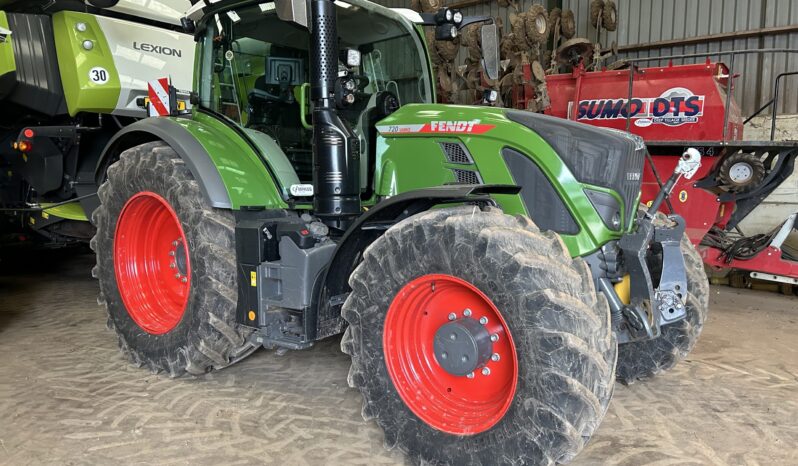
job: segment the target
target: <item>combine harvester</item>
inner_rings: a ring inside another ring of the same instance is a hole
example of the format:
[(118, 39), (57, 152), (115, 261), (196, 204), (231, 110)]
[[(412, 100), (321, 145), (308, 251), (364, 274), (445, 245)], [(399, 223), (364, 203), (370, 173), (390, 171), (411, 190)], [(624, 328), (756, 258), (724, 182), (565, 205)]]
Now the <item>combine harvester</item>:
[[(774, 121), (770, 140), (747, 140), (744, 136), (744, 118), (729, 89), (735, 58), (745, 54), (798, 53), (798, 50), (750, 50), (722, 53), (731, 56), (730, 66), (708, 59), (704, 63), (673, 65), (674, 60), (700, 59), (707, 54), (697, 54), (627, 60), (630, 69), (587, 71), (584, 65), (593, 55), (592, 46), (586, 40), (576, 39), (563, 45), (558, 52), (558, 61), (573, 65), (572, 73), (546, 76), (551, 105), (548, 114), (596, 126), (628, 131), (640, 136), (645, 140), (651, 156), (643, 174), (642, 201), (650, 204), (664, 184), (673, 183), (669, 198), (661, 207), (663, 212), (680, 214), (686, 220), (686, 231), (692, 242), (698, 246), (705, 263), (718, 273), (730, 273), (730, 284), (740, 287), (748, 284), (748, 277), (780, 283), (783, 292), (790, 293), (798, 281), (798, 255), (783, 243), (797, 225), (795, 214), (790, 215), (780, 226), (769, 233), (745, 237), (737, 226), (750, 213), (792, 173), (798, 149), (798, 141), (773, 141), (779, 86), (783, 77), (798, 73), (785, 73), (777, 77), (772, 100), (749, 119), (771, 106)], [(687, 147), (695, 147), (703, 154), (703, 164), (694, 178), (662, 179), (672, 173)], [(668, 66), (641, 68), (635, 64), (655, 60), (669, 60)]]
[[(56, 247), (88, 242), (96, 230), (89, 220), (91, 212), (99, 205), (95, 172), (102, 150), (115, 134), (147, 116), (148, 81), (168, 76), (176, 89), (191, 89), (194, 58), (194, 37), (184, 33), (180, 21), (182, 15), (191, 5), (188, 0), (92, 0), (87, 2), (71, 0), (0, 0), (0, 116), (0, 245), (9, 250), (28, 243)], [(188, 93), (181, 93), (183, 106), (188, 105)]]

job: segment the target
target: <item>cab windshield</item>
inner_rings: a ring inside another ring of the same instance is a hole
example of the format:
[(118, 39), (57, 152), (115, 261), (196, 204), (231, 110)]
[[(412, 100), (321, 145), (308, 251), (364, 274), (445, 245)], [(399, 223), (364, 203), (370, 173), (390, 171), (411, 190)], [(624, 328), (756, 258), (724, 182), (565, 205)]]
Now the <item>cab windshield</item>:
[[(309, 87), (309, 32), (306, 28), (278, 19), (273, 1), (216, 13), (206, 21), (202, 42), (199, 94), (201, 106), (223, 115), (245, 129), (247, 133), (259, 132), (258, 140), (267, 135), (283, 152), (302, 181), (311, 179), (311, 110), (308, 103)], [(378, 93), (389, 91), (398, 98), (400, 104), (431, 102), (428, 67), (418, 35), (402, 22), (355, 5), (336, 0), (340, 49), (357, 49), (361, 54), (361, 65), (350, 69), (357, 79), (356, 101), (340, 112), (360, 137), (362, 149), (373, 148), (373, 122), (370, 116), (376, 104)]]

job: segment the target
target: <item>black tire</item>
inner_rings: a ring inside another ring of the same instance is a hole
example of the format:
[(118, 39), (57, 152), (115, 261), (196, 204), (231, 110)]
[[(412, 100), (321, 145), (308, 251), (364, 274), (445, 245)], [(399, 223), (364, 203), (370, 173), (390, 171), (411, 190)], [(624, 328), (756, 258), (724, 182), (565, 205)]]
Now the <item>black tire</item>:
[(617, 28), (617, 6), (613, 0), (605, 0), (603, 9), (602, 14), (602, 24), (605, 30), (610, 31), (615, 31)]
[[(738, 152), (727, 156), (723, 161), (718, 171), (718, 177), (723, 189), (731, 192), (742, 193), (750, 192), (760, 186), (766, 175), (766, 170), (764, 164), (758, 154)], [(741, 165), (745, 166), (750, 173), (750, 177), (743, 181), (735, 180), (732, 172), (735, 168)]]
[(592, 0), (590, 3), (590, 21), (593, 26), (597, 28), (598, 27), (599, 19), (602, 15), (602, 10), (604, 6), (603, 0)]
[[(684, 258), (687, 277), (688, 293), (685, 319), (663, 327), (660, 335), (657, 339), (620, 344), (618, 350), (617, 378), (622, 383), (629, 384), (652, 377), (672, 368), (692, 351), (699, 337), (708, 314), (709, 283), (701, 257), (685, 233), (681, 241), (681, 250)], [(667, 222), (666, 216), (658, 212), (655, 222)]]
[(535, 4), (532, 5), (524, 16), (524, 21), (525, 31), (528, 42), (532, 45), (545, 43), (549, 35), (550, 27), (547, 10), (541, 5)]
[(570, 39), (574, 37), (576, 32), (575, 17), (573, 11), (569, 9), (562, 10), (561, 23), (561, 28), (562, 36), (566, 39)]
[[(228, 366), (253, 352), (256, 347), (247, 340), (251, 330), (235, 324), (237, 287), (233, 216), (230, 212), (212, 208), (203, 198), (199, 185), (178, 155), (163, 142), (151, 142), (124, 151), (118, 161), (109, 167), (107, 180), (99, 189), (101, 204), (92, 217), (97, 227), (97, 234), (91, 243), (98, 259), (93, 274), (100, 284), (100, 303), (106, 307), (108, 315), (108, 327), (116, 332), (120, 349), (136, 365), (145, 366), (154, 372), (164, 371), (174, 378), (187, 373), (196, 375)], [(149, 334), (132, 319), (122, 300), (115, 275), (114, 260), (114, 236), (118, 218), (128, 199), (142, 191), (154, 192), (167, 201), (175, 212), (185, 233), (191, 267), (191, 279), (188, 301), (181, 319), (174, 328), (163, 334)]]
[[(417, 464), (487, 465), (502, 464), (544, 464), (569, 461), (583, 448), (602, 420), (613, 391), (617, 346), (611, 330), (607, 300), (596, 295), (587, 265), (580, 259), (572, 260), (557, 234), (540, 232), (528, 218), (507, 216), (497, 209), (482, 211), (475, 207), (467, 206), (424, 212), (398, 223), (366, 250), (363, 261), (350, 277), (351, 292), (341, 312), (349, 324), (342, 340), (342, 350), (353, 357), (348, 382), (364, 396), (363, 418), (374, 419), (384, 430), (386, 448), (398, 447)], [(467, 281), (483, 291), (501, 311), (515, 342), (524, 341), (524, 348), (518, 348), (518, 386), (506, 414), (490, 429), (471, 435), (452, 435), (432, 427), (415, 415), (402, 400), (387, 370), (383, 348), (383, 329), (388, 308), (403, 285), (426, 274), (450, 274)]]

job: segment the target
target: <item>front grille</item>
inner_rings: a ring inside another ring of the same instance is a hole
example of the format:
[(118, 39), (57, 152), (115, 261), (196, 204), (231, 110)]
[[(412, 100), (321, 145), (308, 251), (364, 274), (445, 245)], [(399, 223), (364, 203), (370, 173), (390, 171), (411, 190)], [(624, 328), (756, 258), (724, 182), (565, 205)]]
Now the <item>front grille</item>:
[(482, 184), (482, 180), (478, 172), (471, 170), (455, 169), (451, 169), (455, 176), (456, 183), (461, 184)]
[(460, 143), (448, 142), (441, 142), (440, 144), (446, 158), (450, 163), (465, 164), (473, 164), (474, 162), (468, 150)]
[(535, 132), (549, 144), (563, 161), (576, 179), (582, 183), (609, 188), (613, 190), (623, 197), (625, 208), (625, 225), (629, 225), (637, 208), (636, 202), (642, 183), (642, 173), (646, 147), (641, 138), (622, 131), (594, 127), (589, 125), (528, 112), (507, 110), (506, 114), (509, 119), (525, 126)]

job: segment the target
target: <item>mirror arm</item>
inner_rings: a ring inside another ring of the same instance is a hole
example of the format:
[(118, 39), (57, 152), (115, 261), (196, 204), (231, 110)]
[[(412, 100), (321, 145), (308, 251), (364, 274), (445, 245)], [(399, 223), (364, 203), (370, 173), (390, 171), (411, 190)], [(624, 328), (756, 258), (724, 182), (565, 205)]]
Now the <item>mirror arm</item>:
[(466, 16), (458, 27), (461, 29), (469, 25), (478, 23), (482, 23), (493, 24), (494, 20), (493, 17), (487, 16)]
[[(458, 26), (457, 24), (458, 29), (461, 29), (466, 26), (472, 24), (484, 22), (489, 23), (493, 23), (493, 18), (489, 16), (466, 16)], [(422, 19), (422, 23), (415, 23), (424, 26), (437, 26), (438, 24), (435, 19), (436, 13), (419, 13)]]

